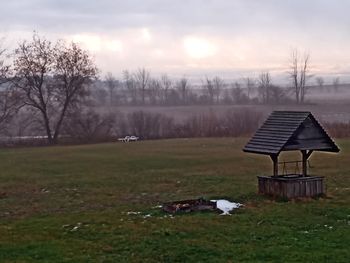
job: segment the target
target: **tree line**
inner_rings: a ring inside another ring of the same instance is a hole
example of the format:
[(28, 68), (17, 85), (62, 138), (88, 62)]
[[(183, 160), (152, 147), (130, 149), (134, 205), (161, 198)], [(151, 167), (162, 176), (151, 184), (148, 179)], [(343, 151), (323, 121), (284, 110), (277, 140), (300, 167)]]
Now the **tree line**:
[[(118, 115), (102, 114), (95, 111), (96, 106), (141, 105), (215, 105), (305, 103), (308, 89), (307, 82), (312, 76), (309, 71), (309, 55), (302, 56), (295, 50), (292, 54), (288, 72), (291, 83), (290, 88), (284, 88), (274, 84), (269, 72), (263, 72), (256, 78), (249, 77), (230, 83), (219, 77), (206, 77), (198, 84), (194, 84), (186, 77), (175, 80), (165, 74), (159, 77), (153, 77), (147, 69), (141, 68), (135, 71), (124, 70), (120, 79), (115, 78), (112, 73), (107, 73), (103, 78), (99, 78), (99, 71), (90, 54), (77, 44), (65, 42), (61, 40), (51, 41), (34, 33), (31, 40), (21, 41), (12, 52), (0, 47), (0, 133), (6, 135), (43, 134), (49, 144), (57, 144), (59, 139), (65, 136), (76, 138), (102, 137), (108, 134), (122, 134), (133, 133), (148, 138), (190, 136), (194, 134), (198, 136), (214, 134), (218, 136), (242, 132), (228, 132), (225, 127), (235, 130), (226, 120), (234, 116), (241, 121), (243, 115), (248, 123), (252, 116), (226, 113), (226, 117), (210, 115), (193, 116), (180, 124), (175, 124), (174, 120), (162, 115), (151, 115), (141, 111), (126, 116)], [(216, 132), (209, 132), (210, 129), (202, 123), (206, 120)], [(159, 127), (158, 132), (144, 132)], [(224, 124), (220, 126), (215, 120), (219, 120)], [(119, 116), (119, 121), (114, 117)], [(240, 123), (237, 127), (243, 127)], [(27, 132), (30, 128), (33, 132)], [(247, 132), (244, 127), (242, 131)]]
[[(141, 68), (133, 72), (125, 70), (121, 79), (117, 79), (110, 73), (97, 83), (92, 92), (91, 97), (97, 105), (107, 105), (111, 106), (126, 105), (176, 106), (177, 105), (228, 105), (251, 104), (277, 104), (286, 103), (290, 104), (295, 103), (291, 95), (293, 93), (292, 89), (273, 84), (271, 76), (269, 72), (263, 72), (256, 78), (248, 77), (241, 80), (230, 83), (217, 76), (211, 78), (205, 77), (200, 83), (192, 84), (190, 80), (185, 76), (177, 80), (172, 80), (169, 76), (165, 74), (160, 77), (151, 77), (151, 73), (144, 68)], [(306, 88), (304, 86), (301, 101), (298, 94), (298, 103), (304, 103), (305, 93)]]
[(135, 71), (124, 70), (120, 79), (116, 79), (112, 73), (107, 73), (105, 77), (97, 84), (93, 95), (95, 102), (104, 105), (108, 104), (112, 106), (119, 105), (210, 105), (251, 104), (272, 104), (291, 103), (302, 104), (306, 102), (306, 97), (309, 87), (307, 83), (313, 76), (310, 72), (310, 58), (309, 54), (301, 55), (296, 49), (291, 54), (288, 75), (290, 82), (289, 87), (282, 87), (273, 83), (271, 75), (268, 71), (260, 73), (256, 78), (250, 77), (242, 78), (240, 81), (228, 82), (218, 76), (210, 78), (206, 76), (200, 83), (192, 84), (190, 80), (185, 76), (177, 80), (173, 80), (166, 73), (159, 77), (152, 77), (149, 71), (144, 68), (140, 68)]

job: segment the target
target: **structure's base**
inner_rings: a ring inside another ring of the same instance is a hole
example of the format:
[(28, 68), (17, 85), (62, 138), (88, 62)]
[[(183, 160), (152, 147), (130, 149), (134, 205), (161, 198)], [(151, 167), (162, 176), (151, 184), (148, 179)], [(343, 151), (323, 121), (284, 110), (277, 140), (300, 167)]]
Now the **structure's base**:
[(325, 189), (323, 181), (324, 177), (316, 176), (301, 177), (297, 175), (292, 176), (275, 176), (277, 177), (269, 176), (258, 176), (258, 183), (259, 193), (269, 195), (276, 197), (288, 198), (288, 199), (308, 197), (314, 197), (319, 196), (325, 194)]

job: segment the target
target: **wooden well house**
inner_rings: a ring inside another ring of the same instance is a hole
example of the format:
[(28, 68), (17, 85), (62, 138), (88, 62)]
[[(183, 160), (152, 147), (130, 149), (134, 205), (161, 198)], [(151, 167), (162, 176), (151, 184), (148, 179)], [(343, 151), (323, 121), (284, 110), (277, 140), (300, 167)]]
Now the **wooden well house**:
[[(244, 152), (268, 155), (271, 157), (273, 164), (273, 176), (258, 176), (258, 183), (259, 193), (286, 198), (313, 197), (325, 194), (324, 176), (313, 176), (308, 174), (308, 159), (313, 151), (335, 152), (339, 152), (339, 149), (315, 118), (310, 112), (300, 111), (274, 111), (257, 131), (243, 149)], [(283, 151), (301, 151), (301, 161), (281, 162), (278, 161), (279, 154)], [(292, 173), (286, 172), (285, 167), (291, 164), (298, 168)], [(281, 174), (278, 167), (283, 165), (282, 173)]]

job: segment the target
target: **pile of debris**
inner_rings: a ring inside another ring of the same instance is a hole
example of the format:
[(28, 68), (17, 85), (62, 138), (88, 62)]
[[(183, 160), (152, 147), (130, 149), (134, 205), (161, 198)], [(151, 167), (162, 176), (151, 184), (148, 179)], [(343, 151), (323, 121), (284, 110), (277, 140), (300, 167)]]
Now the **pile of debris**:
[(198, 198), (200, 199), (195, 199), (179, 201), (169, 202), (162, 205), (162, 209), (166, 212), (174, 214), (179, 213), (185, 213), (199, 211), (222, 211), (221, 215), (229, 215), (231, 210), (238, 208), (242, 206), (242, 204), (238, 203), (231, 202), (227, 200), (206, 200), (203, 198)]

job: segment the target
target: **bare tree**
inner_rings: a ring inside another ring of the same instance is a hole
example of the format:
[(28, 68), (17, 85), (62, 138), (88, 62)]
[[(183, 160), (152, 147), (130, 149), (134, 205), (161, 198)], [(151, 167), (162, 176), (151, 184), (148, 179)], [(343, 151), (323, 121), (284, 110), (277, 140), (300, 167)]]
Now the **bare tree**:
[(210, 78), (206, 77), (205, 84), (204, 83), (205, 90), (209, 98), (210, 103), (213, 104), (214, 102), (218, 104), (220, 102), (220, 98), (221, 92), (224, 86), (224, 81), (220, 78), (216, 76), (212, 79), (208, 79)]
[(139, 136), (143, 138), (150, 139), (155, 138), (166, 137), (173, 133), (173, 119), (159, 113), (153, 113), (141, 111), (136, 111), (128, 114), (128, 124), (130, 132)]
[(309, 64), (310, 56), (307, 52), (302, 59), (300, 56), (298, 50), (297, 51), (296, 49), (292, 51), (291, 58), (290, 69), (289, 73), (292, 83), (292, 88), (293, 92), (295, 95), (296, 103), (304, 103), (305, 97), (307, 90), (306, 86), (307, 80), (312, 76), (310, 75), (309, 74)]
[(247, 91), (247, 95), (249, 101), (251, 98), (251, 94), (254, 88), (256, 83), (254, 79), (249, 77), (245, 78), (244, 79), (245, 84)]
[(271, 77), (269, 73), (270, 72), (262, 72), (259, 77), (258, 82), (258, 88), (259, 96), (261, 100), (262, 103), (267, 104), (270, 102), (270, 96), (271, 90), (270, 92), (271, 86)]
[(210, 104), (213, 104), (214, 100), (214, 96), (215, 94), (214, 89), (214, 85), (212, 80), (207, 77), (206, 76), (205, 85), (204, 83), (205, 91), (208, 95)]
[(137, 89), (136, 82), (134, 77), (128, 70), (124, 70), (123, 73), (124, 84), (131, 98), (131, 102), (134, 106), (137, 102)]
[(237, 82), (236, 82), (232, 84), (231, 93), (231, 95), (233, 103), (238, 104), (240, 104), (242, 99), (243, 93), (243, 91), (240, 84)]
[(15, 51), (14, 69), (15, 73), (13, 82), (22, 94), (23, 103), (27, 106), (40, 112), (42, 119), (42, 124), (45, 129), (49, 144), (57, 144), (62, 124), (66, 116), (68, 109), (78, 104), (82, 96), (86, 95), (86, 87), (97, 74), (97, 70), (88, 53), (75, 44), (65, 45), (59, 41), (53, 45), (51, 41), (39, 37), (35, 34), (31, 42), (23, 41)]
[(269, 90), (270, 92), (270, 102), (275, 103), (281, 103), (285, 98), (286, 93), (284, 89), (280, 87), (275, 85), (271, 85)]
[(105, 82), (109, 92), (110, 102), (110, 106), (112, 106), (114, 101), (114, 91), (117, 87), (118, 86), (118, 82), (115, 78), (111, 72), (108, 72), (105, 77)]
[(82, 49), (75, 43), (72, 43), (68, 46), (61, 46), (55, 52), (54, 75), (55, 84), (54, 93), (56, 102), (55, 108), (59, 115), (57, 121), (54, 125), (54, 131), (53, 140), (55, 144), (57, 141), (62, 123), (66, 115), (68, 108), (73, 106), (81, 100), (79, 99), (86, 95), (86, 86), (90, 84), (97, 76), (98, 71), (88, 53)]
[(180, 95), (180, 98), (183, 104), (186, 104), (190, 86), (189, 85), (188, 79), (185, 76), (178, 81), (176, 86), (178, 91)]
[(248, 97), (247, 96), (244, 92), (242, 88), (240, 83), (236, 81), (232, 85), (231, 92), (232, 102), (236, 104), (242, 104), (247, 102), (248, 101)]
[(54, 101), (52, 80), (50, 78), (49, 73), (51, 72), (54, 65), (54, 48), (51, 42), (44, 39), (40, 39), (37, 35), (34, 35), (32, 41), (28, 43), (25, 41), (19, 44), (19, 46), (15, 51), (14, 69), (15, 73), (14, 79), (14, 83), (18, 89), (22, 91), (24, 102), (24, 104), (40, 111), (48, 138), (49, 143), (53, 143), (53, 141), (50, 124), (49, 114), (52, 110), (49, 106), (51, 101)]
[(162, 100), (164, 104), (168, 102), (168, 100), (169, 92), (172, 86), (172, 82), (169, 77), (165, 74), (164, 73), (161, 77), (161, 85), (162, 93), (161, 91)]
[(144, 68), (139, 68), (135, 74), (135, 79), (139, 89), (141, 93), (141, 100), (143, 106), (145, 103), (145, 99), (147, 86), (150, 78), (150, 73)]
[(324, 86), (324, 81), (323, 77), (317, 77), (316, 80), (317, 85), (319, 86), (320, 90), (323, 90)]
[(216, 103), (219, 104), (220, 100), (220, 96), (225, 84), (223, 80), (220, 78), (216, 76), (216, 78), (215, 76), (213, 80), (212, 83), (213, 81), (214, 91), (214, 95), (216, 99)]
[(158, 103), (160, 95), (162, 85), (160, 80), (153, 78), (149, 81), (149, 94), (150, 102), (152, 105), (156, 105)]

